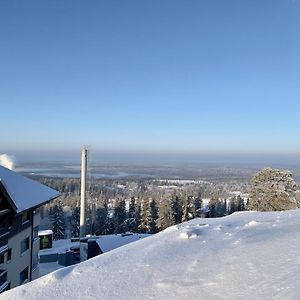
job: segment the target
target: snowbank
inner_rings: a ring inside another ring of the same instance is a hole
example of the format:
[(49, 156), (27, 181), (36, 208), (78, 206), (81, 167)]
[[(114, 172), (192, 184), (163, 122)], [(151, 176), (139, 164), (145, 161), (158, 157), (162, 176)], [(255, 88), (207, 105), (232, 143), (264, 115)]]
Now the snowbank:
[(249, 212), (237, 213), (227, 217), (214, 219), (196, 219), (180, 225), (171, 227), (158, 234), (127, 245), (101, 255), (81, 264), (59, 270), (30, 283), (7, 292), (0, 296), (1, 300), (77, 299), (260, 299), (299, 299), (300, 285), (300, 210), (266, 213)]

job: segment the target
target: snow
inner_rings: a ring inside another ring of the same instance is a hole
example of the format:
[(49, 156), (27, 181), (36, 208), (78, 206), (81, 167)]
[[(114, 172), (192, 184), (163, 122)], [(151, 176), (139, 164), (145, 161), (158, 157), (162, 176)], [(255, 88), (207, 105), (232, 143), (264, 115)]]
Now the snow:
[(41, 263), (39, 265), (39, 277), (45, 276), (46, 275), (57, 270), (64, 268), (65, 267), (61, 265), (56, 261), (57, 262)]
[(72, 242), (71, 239), (65, 239), (61, 240), (54, 240), (53, 243), (52, 248), (47, 248), (39, 251), (39, 255), (45, 255), (59, 253), (63, 253), (69, 250), (70, 250), (70, 248), (74, 246), (79, 247), (79, 242)]
[(300, 210), (280, 212), (239, 212), (223, 218), (207, 219), (197, 219), (178, 225), (170, 227), (160, 233), (124, 246), (98, 256), (85, 262), (56, 271), (27, 284), (4, 293), (0, 295), (0, 300), (78, 299), (213, 299), (299, 299), (300, 289)]
[(59, 192), (37, 182), (23, 176), (0, 165), (0, 182), (4, 187), (11, 199), (17, 207), (17, 213), (21, 212), (34, 207), (39, 206), (59, 196)]
[(47, 235), (53, 234), (53, 231), (51, 230), (40, 230), (42, 231), (38, 231), (38, 236)]
[(115, 235), (103, 235), (96, 239), (97, 244), (98, 244), (103, 252), (104, 253), (127, 244), (138, 240), (142, 238), (148, 237), (151, 235), (147, 234), (131, 234), (123, 236), (121, 235), (123, 234), (117, 234)]

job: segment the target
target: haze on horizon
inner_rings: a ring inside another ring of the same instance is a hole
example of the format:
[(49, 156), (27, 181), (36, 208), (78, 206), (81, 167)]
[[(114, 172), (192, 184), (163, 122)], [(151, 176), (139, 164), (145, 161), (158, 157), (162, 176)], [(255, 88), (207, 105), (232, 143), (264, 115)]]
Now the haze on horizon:
[(300, 161), (299, 117), (300, 105), (300, 2), (287, 0), (221, 1), (191, 1), (187, 2), (175, 0), (158, 1), (57, 1), (45, 2), (29, 0), (25, 2), (5, 1), (0, 2), (0, 87), (2, 137), (0, 147), (0, 154), (6, 153), (17, 158), (75, 157), (84, 144), (90, 145), (99, 159), (109, 160), (200, 161), (206, 159), (244, 161)]

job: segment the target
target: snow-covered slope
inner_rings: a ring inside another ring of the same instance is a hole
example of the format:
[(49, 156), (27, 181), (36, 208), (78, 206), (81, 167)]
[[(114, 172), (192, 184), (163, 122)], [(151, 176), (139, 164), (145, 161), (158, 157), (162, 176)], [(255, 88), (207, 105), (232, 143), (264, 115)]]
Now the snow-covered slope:
[(156, 235), (130, 244), (99, 256), (78, 265), (59, 270), (30, 283), (0, 295), (0, 300), (9, 299), (19, 300), (62, 299), (194, 299), (299, 299), (300, 291), (300, 210), (273, 213), (241, 212), (227, 217), (215, 219), (196, 219), (180, 225), (171, 227)]

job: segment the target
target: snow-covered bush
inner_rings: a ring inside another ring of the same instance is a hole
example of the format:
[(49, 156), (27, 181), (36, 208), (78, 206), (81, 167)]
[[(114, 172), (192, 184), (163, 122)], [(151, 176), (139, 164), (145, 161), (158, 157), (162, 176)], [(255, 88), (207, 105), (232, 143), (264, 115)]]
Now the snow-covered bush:
[(266, 211), (279, 211), (284, 210), (295, 209), (299, 207), (299, 202), (296, 197), (297, 189), (297, 183), (293, 180), (292, 175), (289, 171), (284, 171), (276, 169), (269, 168), (265, 168), (254, 176), (251, 182), (251, 187), (249, 203), (248, 208), (249, 210)]

